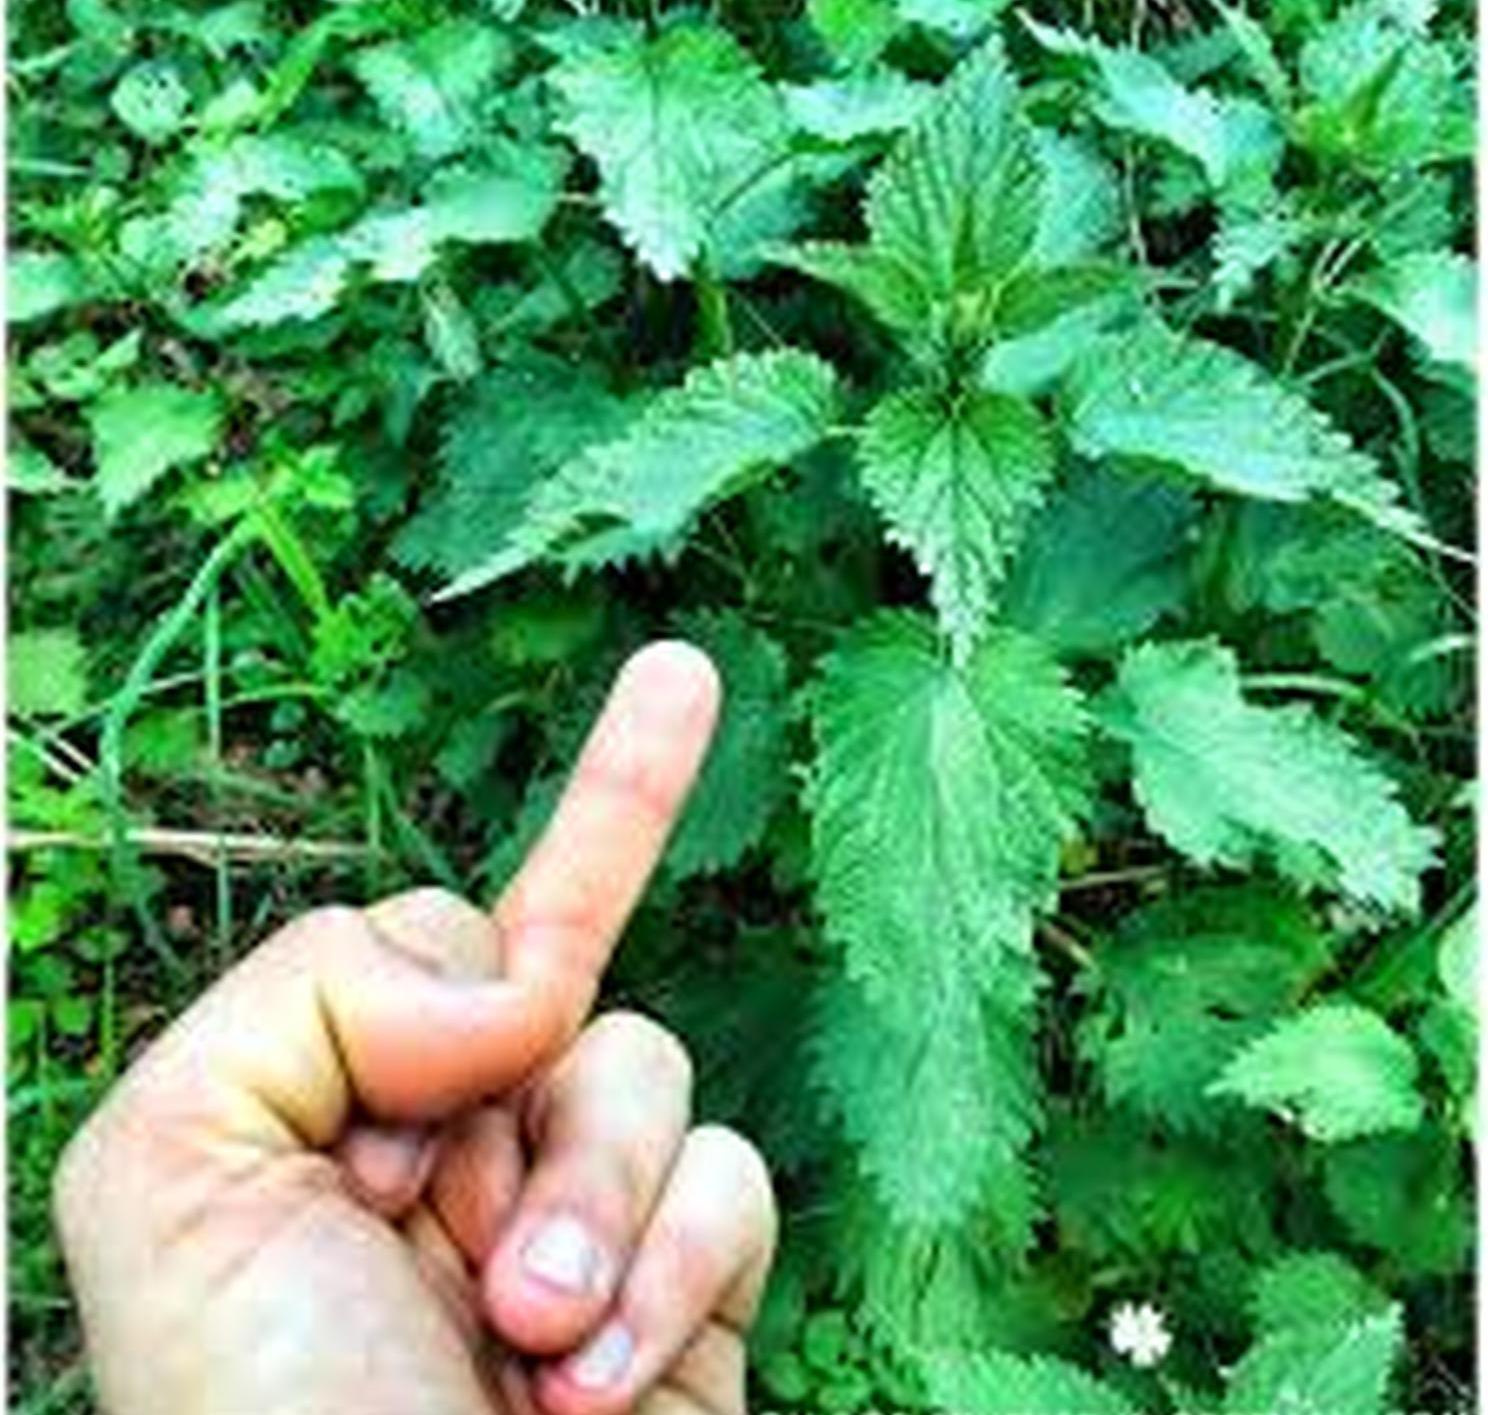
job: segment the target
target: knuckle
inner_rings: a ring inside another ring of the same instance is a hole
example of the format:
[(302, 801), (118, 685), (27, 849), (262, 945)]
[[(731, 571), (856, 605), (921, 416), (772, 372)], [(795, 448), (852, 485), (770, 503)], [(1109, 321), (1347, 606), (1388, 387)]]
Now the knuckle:
[(333, 903), (319, 906), (292, 919), (268, 939), (260, 951), (266, 961), (276, 968), (317, 970), (340, 959), (353, 959), (361, 955), (372, 935), (365, 912), (351, 906)]
[(334, 903), (319, 906), (296, 917), (271, 937), (265, 947), (281, 951), (290, 951), (313, 946), (326, 947), (341, 944), (350, 939), (361, 939), (366, 935), (368, 927), (363, 911), (348, 905)]
[(368, 907), (364, 916), (376, 927), (387, 925), (409, 929), (437, 930), (442, 928), (465, 925), (473, 918), (486, 922), (484, 912), (464, 897), (444, 887), (431, 885), (418, 887), (384, 897)]
[(694, 1068), (690, 1054), (677, 1036), (652, 1018), (636, 1011), (620, 1010), (605, 1014), (592, 1025), (591, 1033), (596, 1043), (623, 1051), (639, 1069), (679, 1090), (691, 1092)]
[(707, 1124), (693, 1128), (686, 1143), (705, 1167), (729, 1178), (729, 1188), (747, 1208), (748, 1213), (772, 1243), (777, 1225), (776, 1204), (773, 1182), (765, 1159), (756, 1146), (742, 1134), (726, 1126), (715, 1124)]
[(95, 1206), (95, 1193), (98, 1177), (107, 1167), (103, 1153), (101, 1115), (96, 1113), (67, 1143), (54, 1170), (51, 1187), (52, 1212), (56, 1229), (66, 1247), (79, 1229), (83, 1218)]

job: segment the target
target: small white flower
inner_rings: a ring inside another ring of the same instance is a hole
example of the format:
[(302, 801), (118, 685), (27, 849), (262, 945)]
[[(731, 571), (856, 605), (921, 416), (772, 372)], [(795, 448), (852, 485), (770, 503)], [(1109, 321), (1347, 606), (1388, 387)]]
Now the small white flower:
[(1147, 1303), (1139, 1305), (1124, 1302), (1112, 1312), (1110, 1324), (1110, 1343), (1115, 1352), (1128, 1358), (1133, 1365), (1146, 1368), (1156, 1365), (1168, 1352), (1172, 1343), (1172, 1334), (1166, 1329), (1164, 1315), (1161, 1310)]

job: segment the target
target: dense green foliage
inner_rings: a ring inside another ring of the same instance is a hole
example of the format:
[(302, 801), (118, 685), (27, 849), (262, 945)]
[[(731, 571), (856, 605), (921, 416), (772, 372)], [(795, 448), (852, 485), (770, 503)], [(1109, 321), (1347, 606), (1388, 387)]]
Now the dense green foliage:
[[(668, 1018), (699, 1055), (703, 1109), (753, 1133), (774, 1163), (787, 1237), (755, 1351), (760, 1406), (1030, 1412), (1448, 1410), (1470, 1402), (1474, 1054), (1471, 760), (1473, 315), (1471, 17), (1455, 0), (1273, 0), (1264, 12), (1065, 0), (836, 0), (599, 12), (546, 0), (72, 1), (11, 7), (11, 988), (13, 1395), (53, 1411), (86, 1400), (44, 1206), (57, 1146), (135, 1048), (238, 950), (305, 903), (433, 878), (487, 896), (533, 837), (609, 674), (647, 636), (685, 634), (715, 655), (729, 696), (713, 758), (619, 959), (612, 994)], [(1108, 1324), (1125, 1303), (1158, 1307), (1173, 1343), (1152, 1365), (1128, 1360)]]

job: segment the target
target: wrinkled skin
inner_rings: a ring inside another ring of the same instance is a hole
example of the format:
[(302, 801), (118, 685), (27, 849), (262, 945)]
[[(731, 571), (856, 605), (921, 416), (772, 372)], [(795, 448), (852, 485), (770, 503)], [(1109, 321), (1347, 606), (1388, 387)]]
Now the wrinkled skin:
[(722, 1415), (744, 1409), (743, 1333), (755, 1309), (773, 1249), (776, 1219), (764, 1164), (744, 1139), (718, 1127), (689, 1128), (689, 1066), (684, 1048), (656, 1023), (627, 1012), (588, 1018), (602, 970), (696, 774), (717, 714), (718, 684), (708, 660), (683, 644), (657, 643), (638, 653), (622, 671), (547, 830), (490, 915), (443, 891), (419, 890), (363, 909), (319, 909), (272, 936), (209, 991), (138, 1061), (69, 1148), (57, 1177), (57, 1217), (103, 1407), (111, 1415), (609, 1415)]

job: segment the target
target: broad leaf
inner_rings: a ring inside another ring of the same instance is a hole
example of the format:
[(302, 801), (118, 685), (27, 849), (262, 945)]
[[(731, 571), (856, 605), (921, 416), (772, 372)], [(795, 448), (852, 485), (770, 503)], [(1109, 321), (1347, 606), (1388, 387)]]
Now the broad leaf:
[(1180, 490), (1103, 470), (1081, 468), (1034, 520), (1013, 565), (1005, 593), (1003, 613), (1008, 623), (1032, 633), (1064, 654), (1096, 654), (1125, 645), (1182, 602), (1189, 578), (1190, 543), (1198, 512), (1193, 500)]
[(1397, 1304), (1382, 1314), (1291, 1330), (1268, 1337), (1246, 1354), (1230, 1374), (1224, 1407), (1225, 1415), (1274, 1415), (1281, 1411), (1296, 1415), (1383, 1415), (1391, 1372), (1400, 1355), (1403, 1341), (1402, 1312)]
[(1019, 542), (1031, 513), (1039, 506), (1054, 469), (1054, 453), (1046, 425), (1031, 404), (1001, 394), (981, 392), (955, 398), (925, 389), (889, 395), (870, 412), (859, 445), (862, 481), (888, 525), (890, 538), (906, 546), (931, 580), (931, 599), (958, 658), (964, 658), (986, 625), (1007, 558)]
[(912, 348), (936, 354), (950, 345), (986, 338), (998, 287), (1026, 260), (1038, 236), (1042, 215), (1040, 192), (1043, 176), (1029, 130), (1019, 111), (1017, 88), (999, 45), (990, 42), (961, 62), (913, 126), (900, 137), (869, 183), (864, 215), (870, 238), (864, 247), (819, 242), (777, 253), (777, 259), (816, 277), (838, 284), (863, 301)]
[(1311, 496), (1327, 496), (1386, 522), (1399, 522), (1405, 515), (1394, 505), (1396, 489), (1380, 475), (1371, 459), (1355, 450), (1321, 413), (1273, 380), (1262, 369), (1225, 346), (1176, 333), (1149, 319), (1133, 332), (1097, 341), (1070, 373), (1061, 405), (1076, 450), (1092, 457), (1111, 455), (1146, 458), (1168, 463), (1205, 482), (1236, 493), (1280, 501), (1299, 501)]
[(106, 510), (112, 515), (145, 494), (162, 475), (173, 468), (202, 460), (215, 449), (223, 424), (223, 408), (216, 393), (193, 390), (160, 381), (109, 390), (88, 411), (96, 470), (94, 483)]
[(911, 983), (892, 996), (851, 978), (835, 978), (821, 991), (812, 1032), (813, 1078), (852, 1145), (855, 1161), (880, 1204), (895, 1223), (930, 1231), (949, 1231), (983, 1207), (996, 1222), (1000, 1248), (1016, 1252), (1027, 1245), (1036, 1211), (1025, 1153), (1039, 1114), (1037, 1079), (1033, 1063), (1031, 1013), (1034, 966), (1021, 958), (1006, 967), (1000, 998), (986, 1001), (951, 971), (929, 991)]
[(813, 697), (816, 755), (809, 792), (815, 871), (828, 934), (845, 948), (849, 972), (868, 981), (872, 995), (908, 988), (927, 998), (950, 976), (974, 991), (994, 988), (1009, 958), (1027, 956), (1035, 911), (1049, 902), (1056, 880), (1060, 843), (1071, 835), (1083, 801), (1083, 718), (1077, 701), (1040, 645), (1014, 632), (995, 631), (960, 669), (945, 661), (930, 626), (918, 616), (885, 613), (860, 626), (828, 661)]
[(1109, 46), (1086, 36), (1040, 24), (1024, 16), (1024, 23), (1037, 40), (1049, 50), (1090, 64), (1096, 80), (1096, 113), (1108, 126), (1170, 145), (1199, 163), (1212, 191), (1265, 192), (1270, 171), (1280, 158), (1280, 139), (1275, 122), (1266, 111), (1243, 99), (1217, 98), (1206, 90), (1186, 88), (1159, 60), (1134, 48)]
[(1090, 142), (1042, 127), (1033, 129), (1033, 143), (1043, 174), (1043, 193), (1038, 230), (1032, 248), (1033, 261), (1039, 268), (1048, 269), (1091, 259), (1099, 254), (1117, 235), (1121, 221), (1120, 202), (1115, 175)]
[(1297, 118), (1297, 134), (1304, 145), (1328, 159), (1349, 161), (1372, 173), (1411, 168), (1445, 158), (1470, 156), (1473, 149), (1473, 106), (1468, 86), (1460, 81), (1452, 52), (1401, 22), (1401, 13), (1389, 5), (1365, 0), (1347, 7), (1311, 35), (1301, 49), (1299, 68), (1304, 100)]
[(1310, 916), (1296, 901), (1259, 887), (1197, 889), (1138, 911), (1100, 951), (1100, 979), (1111, 1003), (1114, 1025), (1092, 1036), (1094, 1055), (1111, 1099), (1178, 1132), (1220, 1134), (1235, 1123), (1236, 1111), (1205, 1091), (1238, 1049), (1264, 1032), (1269, 1020), (1287, 1013), (1328, 964), (1329, 955)]
[(126, 72), (112, 92), (110, 104), (119, 120), (134, 134), (148, 144), (157, 145), (165, 143), (181, 129), (190, 105), (190, 95), (175, 67), (168, 62), (151, 61), (134, 66)]
[(72, 716), (82, 711), (87, 697), (87, 656), (79, 635), (72, 629), (34, 629), (13, 633), (7, 643), (7, 711), (21, 717), (50, 716)]
[[(1034, 914), (1052, 894), (1061, 845), (1083, 805), (1082, 719), (1077, 703), (1036, 643), (1005, 631), (991, 635), (961, 669), (946, 662), (927, 623), (913, 616), (883, 613), (857, 629), (827, 663), (812, 697), (816, 757), (809, 788), (814, 876), (828, 936), (844, 950), (849, 984), (829, 997), (831, 1042), (819, 1054), (818, 1071), (889, 1208), (905, 1223), (943, 1225), (985, 1200), (998, 1214), (1009, 1241), (1023, 1241), (1032, 1214), (1019, 1154), (1037, 1114), (1028, 1047), (1035, 974), (1029, 952)], [(932, 1143), (938, 1159), (925, 1166), (915, 1156)]]
[(852, 74), (836, 79), (783, 87), (782, 92), (789, 121), (802, 133), (817, 140), (835, 144), (851, 143), (866, 137), (896, 132), (912, 124), (933, 98), (933, 89), (928, 85), (911, 81), (894, 69), (882, 68)]
[(339, 148), (286, 133), (238, 134), (225, 141), (204, 141), (191, 148), (191, 159), (171, 185), (171, 199), (164, 212), (127, 221), (119, 234), (122, 248), (143, 268), (164, 275), (229, 242), (237, 230), (247, 198), (266, 197), (285, 203), (305, 202), (317, 193), (333, 191), (360, 192), (364, 181), (356, 167)]
[(1136, 1415), (1137, 1408), (1112, 1386), (1094, 1378), (1071, 1363), (1051, 1357), (1022, 1357), (1004, 1353), (973, 1354), (937, 1356), (927, 1363), (927, 1382), (936, 1408), (973, 1415)]
[(1280, 202), (1258, 210), (1233, 205), (1222, 209), (1213, 243), (1214, 283), (1217, 307), (1222, 312), (1229, 310), (1237, 299), (1250, 290), (1257, 276), (1291, 251), (1304, 233), (1304, 228)]
[(545, 478), (598, 437), (619, 434), (626, 420), (621, 404), (603, 388), (593, 370), (556, 359), (529, 358), (495, 369), (454, 402), (444, 421), (438, 455), (440, 481), (393, 541), (393, 553), (406, 565), (435, 570), (448, 579), (467, 572), (496, 552), (521, 523), (530, 496)]
[(728, 34), (710, 26), (685, 22), (671, 24), (653, 38), (629, 29), (613, 43), (565, 58), (548, 77), (565, 102), (564, 129), (600, 169), (600, 194), (607, 215), (640, 258), (665, 282), (687, 274), (710, 240), (719, 219), (786, 157), (788, 129), (781, 101), (765, 82), (755, 64)]
[(9, 323), (16, 324), (37, 320), (69, 306), (83, 302), (94, 294), (93, 284), (83, 266), (73, 257), (64, 253), (21, 251), (10, 256), (6, 276), (6, 318)]
[(424, 159), (437, 160), (466, 149), (480, 134), (482, 101), (497, 73), (510, 56), (510, 47), (494, 29), (470, 20), (450, 20), (423, 31), (415, 39), (384, 44), (360, 50), (351, 57), (351, 69), (365, 85), (385, 120), (407, 136), (415, 151)]
[(894, 0), (807, 0), (806, 14), (822, 42), (840, 66), (851, 69), (869, 63), (876, 59), (901, 27)]
[(1262, 853), (1304, 885), (1328, 885), (1355, 899), (1391, 910), (1412, 911), (1419, 907), (1420, 875), (1434, 863), (1435, 831), (1415, 824), (1397, 799), (1395, 784), (1363, 755), (1346, 733), (1300, 706), (1262, 708), (1244, 701), (1235, 656), (1210, 641), (1138, 646), (1122, 660), (1116, 687), (1104, 702), (1103, 725), (1133, 748), (1136, 793), (1152, 828), (1197, 863), (1245, 867)]
[(1213, 1094), (1237, 1096), (1251, 1106), (1267, 1109), (1295, 1122), (1309, 1138), (1325, 1142), (1344, 1141), (1386, 1131), (1415, 1128), (1422, 1120), (1422, 1104), (1415, 1087), (1417, 1064), (1412, 1048), (1373, 1011), (1351, 1004), (1325, 1002), (1284, 1020), (1233, 1058), (1210, 1088)]
[(246, 327), (317, 318), (334, 308), (359, 270), (375, 281), (407, 283), (418, 279), (435, 260), (441, 245), (449, 241), (471, 244), (524, 241), (538, 234), (556, 205), (564, 168), (554, 150), (500, 144), (487, 149), (479, 163), (445, 167), (432, 178), (419, 205), (372, 213), (335, 236), (314, 236), (287, 251), (203, 322), (206, 332), (224, 332)]
[(501, 550), (461, 576), (442, 593), (447, 598), (466, 593), (544, 556), (580, 563), (595, 555), (605, 558), (663, 544), (684, 532), (698, 512), (721, 496), (740, 489), (751, 475), (801, 454), (825, 435), (836, 412), (837, 384), (829, 364), (794, 349), (739, 355), (694, 370), (683, 384), (660, 395), (622, 436), (588, 449), (564, 465), (532, 494), (525, 514)]
[(785, 655), (773, 639), (731, 612), (698, 612), (683, 617), (678, 626), (682, 636), (708, 653), (718, 670), (723, 684), (723, 707), (709, 752), (668, 848), (665, 865), (675, 878), (720, 871), (736, 864), (747, 850), (757, 843), (789, 786)]
[(1352, 1264), (1333, 1252), (1318, 1251), (1291, 1253), (1267, 1266), (1257, 1275), (1253, 1301), (1255, 1325), (1260, 1336), (1267, 1337), (1318, 1324), (1346, 1323), (1362, 1316), (1380, 1314), (1388, 1305), (1385, 1298)]
[(1415, 253), (1400, 257), (1352, 286), (1354, 293), (1373, 304), (1413, 336), (1431, 360), (1454, 367), (1472, 375), (1476, 368), (1478, 343), (1476, 325), (1477, 293), (1476, 269), (1472, 259), (1449, 251)]
[(1438, 1127), (1362, 1140), (1328, 1149), (1324, 1177), (1326, 1196), (1355, 1244), (1390, 1255), (1392, 1267), (1408, 1277), (1458, 1272), (1468, 1256), (1475, 1231), (1474, 1208), (1465, 1190), (1462, 1147)]

